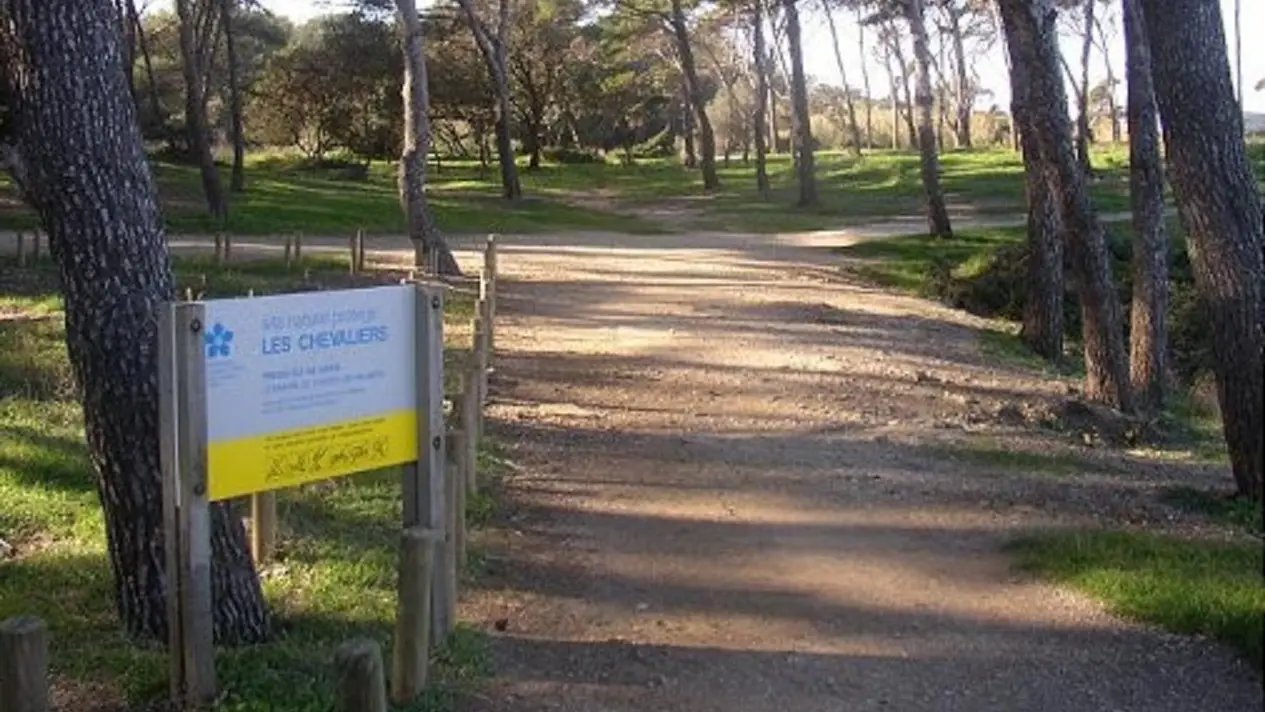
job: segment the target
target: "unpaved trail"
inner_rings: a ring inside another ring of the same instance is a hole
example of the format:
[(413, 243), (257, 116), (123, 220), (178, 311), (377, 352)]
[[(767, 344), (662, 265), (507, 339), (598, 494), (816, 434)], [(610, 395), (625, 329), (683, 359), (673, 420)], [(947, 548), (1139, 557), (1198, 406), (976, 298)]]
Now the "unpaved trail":
[(794, 239), (713, 235), (641, 237), (577, 236), (507, 240), (502, 246), (503, 281), (492, 418), (518, 469), (506, 485), (512, 515), (502, 533), (493, 537), (487, 575), (464, 595), (462, 617), (492, 632), (494, 681), (468, 704), (471, 712), (814, 712), (863, 710), (1253, 712), (1261, 709), (1261, 681), (1222, 647), (1121, 622), (1085, 600), (1014, 574), (1000, 546), (1016, 531), (1028, 526), (1093, 524), (1098, 516), (1156, 516), (1149, 496), (1165, 481), (1199, 476), (1176, 468), (1125, 469), (1088, 455), (1075, 474), (1001, 472), (954, 457), (982, 444), (1055, 450), (1071, 446), (999, 423), (989, 415), (1003, 405), (1060, 397), (1068, 386), (983, 357), (969, 316), (839, 280), (820, 236)]

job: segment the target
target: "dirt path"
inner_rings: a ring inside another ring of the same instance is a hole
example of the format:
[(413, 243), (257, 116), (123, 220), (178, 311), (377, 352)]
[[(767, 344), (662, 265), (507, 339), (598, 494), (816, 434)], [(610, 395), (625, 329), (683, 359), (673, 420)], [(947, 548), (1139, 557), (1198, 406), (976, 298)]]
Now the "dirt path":
[(1067, 385), (992, 362), (981, 354), (970, 316), (836, 280), (817, 238), (536, 236), (506, 243), (493, 418), (519, 469), (507, 484), (513, 514), (487, 562), (489, 574), (463, 603), (463, 617), (493, 632), (496, 679), (470, 706), (474, 712), (544, 711), (791, 712), (862, 710), (1253, 712), (1261, 708), (1260, 681), (1220, 647), (1123, 623), (1086, 601), (1014, 575), (999, 547), (1013, 532), (1031, 525), (1092, 523), (1101, 514), (1162, 518), (1149, 495), (1167, 481), (1195, 476), (1184, 470), (1121, 468), (1117, 462), (1078, 453), (1077, 475), (1008, 472), (972, 463), (971, 454), (1019, 446), (1051, 453), (1071, 446), (1007, 425), (1006, 408), (1064, 395)]

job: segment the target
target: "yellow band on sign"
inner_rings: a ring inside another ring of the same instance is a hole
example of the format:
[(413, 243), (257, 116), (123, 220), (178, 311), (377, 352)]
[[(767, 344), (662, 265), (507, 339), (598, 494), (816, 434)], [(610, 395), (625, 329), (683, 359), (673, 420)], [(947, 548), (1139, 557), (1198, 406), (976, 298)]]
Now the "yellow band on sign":
[(211, 443), (208, 449), (208, 494), (210, 500), (217, 501), (417, 461), (419, 452), (416, 410), (404, 410), (380, 416), (225, 442)]

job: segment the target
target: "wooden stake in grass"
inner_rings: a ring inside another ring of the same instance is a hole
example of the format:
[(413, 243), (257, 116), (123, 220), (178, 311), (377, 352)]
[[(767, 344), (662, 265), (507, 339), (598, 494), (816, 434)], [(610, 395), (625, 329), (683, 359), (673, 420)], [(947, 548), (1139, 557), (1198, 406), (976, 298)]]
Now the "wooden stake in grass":
[(293, 237), (290, 235), (286, 235), (284, 245), (284, 262), (287, 270), (291, 269), (293, 262)]
[(461, 404), (461, 429), (469, 435), (464, 441), (465, 455), (463, 459), (465, 484), (465, 489), (470, 497), (478, 493), (477, 469), (477, 449), (479, 441), (478, 435), (480, 431), (479, 419), (480, 407), (478, 402), (477, 373), (473, 368), (468, 368), (462, 375)]
[(293, 255), (295, 263), (301, 263), (302, 257), (302, 234), (297, 232), (294, 236), (294, 244)]
[(4, 712), (47, 712), (49, 708), (49, 636), (46, 624), (40, 619), (29, 616), (7, 619), (0, 627), (0, 709)]
[(335, 712), (387, 712), (383, 661), (381, 648), (376, 641), (362, 638), (349, 641), (341, 645), (335, 652), (334, 665), (338, 682)]
[(219, 264), (223, 264), (224, 259), (223, 250), (223, 233), (217, 231), (214, 236), (214, 259), (217, 265)]
[(349, 237), (349, 273), (354, 276), (358, 274), (358, 241), (360, 233), (359, 232)]
[(229, 233), (223, 233), (223, 263), (227, 263), (231, 261), (232, 245), (232, 235)]
[(40, 261), (41, 245), (41, 234), (38, 229), (32, 232), (32, 239), (31, 262), (36, 264)]
[(277, 503), (275, 491), (259, 492), (251, 496), (251, 540), (252, 554), (256, 565), (262, 564), (271, 560), (275, 547), (277, 523)]
[(16, 262), (19, 267), (24, 267), (26, 263), (25, 244), (25, 234), (19, 230), (16, 235)]
[(429, 670), (431, 623), (431, 585), (433, 574), (435, 543), (443, 534), (418, 527), (411, 527), (402, 531), (399, 558), (397, 616), (393, 646), (392, 699), (399, 706), (414, 700), (424, 690)]
[(359, 272), (364, 272), (366, 265), (366, 250), (363, 230), (359, 230), (357, 234), (357, 246), (356, 259), (358, 264), (357, 268)]

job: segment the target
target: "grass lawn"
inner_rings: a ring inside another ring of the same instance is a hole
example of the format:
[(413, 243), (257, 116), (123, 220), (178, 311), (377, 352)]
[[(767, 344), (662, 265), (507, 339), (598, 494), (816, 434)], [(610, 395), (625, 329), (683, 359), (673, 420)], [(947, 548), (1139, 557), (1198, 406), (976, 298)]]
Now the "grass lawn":
[(1265, 577), (1262, 573), (1262, 546), (1260, 540), (1232, 542), (1196, 541), (1145, 533), (1105, 532), (1083, 532), (1031, 536), (1018, 540), (1011, 546), (1021, 568), (1073, 587), (1104, 601), (1116, 613), (1154, 624), (1179, 633), (1206, 635), (1221, 640), (1243, 653), (1258, 669), (1262, 663), (1262, 637), (1265, 633)]
[[(166, 695), (166, 654), (153, 646), (135, 646), (121, 634), (112, 602), (110, 569), (105, 548), (102, 515), (84, 442), (81, 417), (66, 356), (51, 264), (21, 271), (6, 260), (0, 271), (0, 428), (0, 536), (15, 547), (14, 557), (0, 564), (0, 619), (23, 614), (39, 615), (49, 623), (54, 639), (53, 664), (58, 686), (67, 693), (91, 697), (93, 702), (123, 702), (140, 707)], [(277, 560), (263, 570), (265, 590), (275, 615), (279, 638), (269, 645), (216, 651), (222, 701), (215, 709), (237, 712), (323, 712), (329, 708), (333, 679), (331, 665), (333, 648), (348, 638), (367, 635), (381, 642), (387, 656), (395, 612), (396, 551), (401, 513), (398, 473), (378, 472), (281, 492)], [(304, 288), (304, 277), (273, 263), (257, 262), (220, 270), (202, 261), (178, 262), (179, 281), (194, 288), (215, 295), (280, 292)], [(473, 630), (460, 628), (440, 657), (435, 683), (425, 698), (409, 710), (446, 710), (483, 674), (482, 636)], [(331, 286), (346, 285), (351, 278), (338, 260), (311, 260), (311, 281)], [(472, 308), (468, 298), (452, 298), (445, 313), (450, 325), (467, 324)], [(490, 504), (483, 493), (470, 506), (484, 520)], [(482, 465), (497, 465), (495, 452), (481, 453)], [(454, 357), (462, 346), (454, 342), (448, 350)]]
[[(773, 193), (764, 201), (755, 192), (754, 166), (735, 159), (720, 169), (722, 189), (705, 194), (698, 170), (686, 170), (673, 159), (647, 159), (629, 167), (617, 164), (551, 165), (520, 173), (526, 199), (514, 205), (500, 199), (498, 174), (467, 161), (446, 161), (430, 174), (430, 200), (440, 229), (453, 233), (511, 232), (536, 233), (557, 230), (606, 230), (651, 234), (683, 229), (699, 229), (765, 232), (832, 228), (895, 216), (921, 214), (922, 192), (917, 154), (877, 150), (858, 160), (842, 153), (822, 152), (816, 157), (821, 205), (811, 208), (793, 208), (798, 195), (790, 156), (772, 156), (768, 164)], [(375, 162), (365, 180), (346, 180), (333, 171), (301, 168), (295, 159), (273, 152), (248, 157), (246, 193), (232, 197), (228, 229), (237, 234), (348, 234), (360, 228), (373, 232), (402, 232), (406, 227), (397, 201), (394, 163)], [(942, 157), (943, 186), (953, 209), (973, 213), (1016, 213), (1023, 209), (1022, 164), (1017, 154), (1005, 149), (945, 153)], [(174, 233), (211, 232), (216, 226), (205, 216), (197, 167), (154, 160), (153, 165), (169, 227)], [(1126, 208), (1125, 153), (1119, 148), (1103, 148), (1095, 157), (1104, 177), (1094, 185), (1095, 196), (1104, 211)], [(35, 216), (19, 201), (9, 179), (0, 179), (0, 229), (29, 229), (36, 226)], [(648, 208), (661, 208), (668, 199), (685, 214), (683, 218), (661, 219), (643, 216)]]

